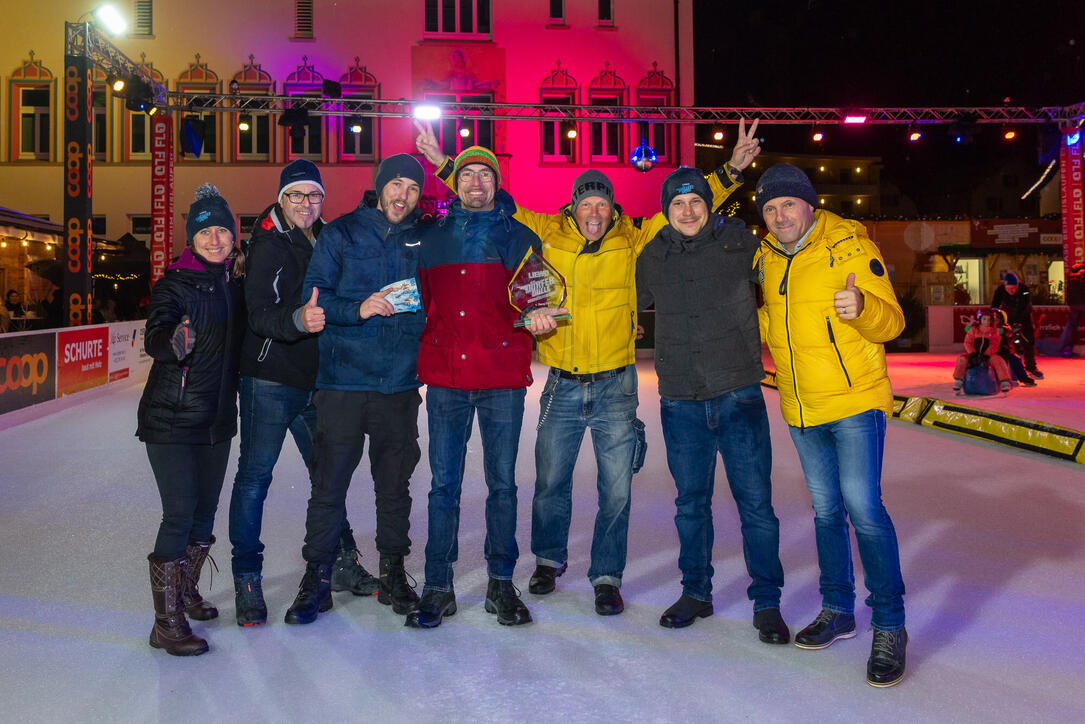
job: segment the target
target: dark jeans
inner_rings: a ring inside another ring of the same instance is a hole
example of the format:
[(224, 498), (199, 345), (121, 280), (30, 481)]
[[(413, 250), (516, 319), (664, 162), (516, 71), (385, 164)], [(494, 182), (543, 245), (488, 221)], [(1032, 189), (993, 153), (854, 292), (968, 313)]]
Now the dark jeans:
[(684, 593), (700, 601), (711, 601), (713, 568), (711, 564), (714, 531), (711, 505), (717, 453), (723, 458), (728, 483), (739, 511), (745, 563), (752, 582), (746, 591), (756, 610), (779, 607), (784, 575), (779, 556), (779, 524), (771, 503), (771, 438), (765, 402), (758, 383), (703, 401), (679, 401), (661, 398), (661, 420), (669, 468), (675, 480), (677, 490), (675, 522), (680, 540), (679, 565)]
[(229, 440), (212, 445), (146, 443), (147, 454), (161, 497), (163, 514), (155, 544), (154, 555), (165, 560), (175, 560), (182, 557), (189, 541), (209, 541), (213, 531), (215, 515), (229, 458), (231, 444)]
[(371, 472), (374, 483), (376, 514), (376, 548), (381, 555), (406, 555), (410, 553), (409, 523), (412, 501), (409, 492), (410, 476), (420, 458), (417, 418), (421, 397), (417, 389), (392, 394), (364, 391), (318, 390), (314, 396), (316, 411), (316, 428), (311, 465), (312, 492), (308, 507), (303, 557), (309, 563), (328, 564), (334, 562), (338, 540), (346, 521), (346, 495), (353, 475), (363, 456), (365, 436), (369, 436)]
[[(234, 577), (261, 572), (264, 546), (260, 540), (263, 507), (272, 479), (272, 474), (288, 430), (292, 435), (308, 469), (316, 426), (316, 414), (312, 392), (275, 382), (242, 375), (239, 384), (240, 432), (240, 455), (230, 503), (229, 528), (232, 551), (232, 569)], [(356, 546), (348, 521), (344, 520), (339, 542), (343, 548), (352, 549)]]
[(429, 448), (430, 467), (433, 475), (428, 503), (428, 539), (426, 547), (425, 588), (446, 591), (452, 590), (453, 576), (452, 564), (458, 559), (459, 508), (467, 448), (476, 411), (481, 432), (485, 480), (488, 490), (485, 506), (486, 533), (484, 547), (489, 577), (511, 581), (518, 557), (518, 549), (515, 536), (517, 511), (515, 470), (526, 392), (525, 388), (464, 391), (430, 386), (427, 390), (427, 410), (430, 439)]

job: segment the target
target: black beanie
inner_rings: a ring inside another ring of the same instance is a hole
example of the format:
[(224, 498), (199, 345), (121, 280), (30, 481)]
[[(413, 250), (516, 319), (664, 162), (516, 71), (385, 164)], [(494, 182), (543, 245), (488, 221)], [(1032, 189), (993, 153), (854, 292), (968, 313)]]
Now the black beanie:
[(663, 184), (661, 194), (661, 204), (663, 215), (669, 219), (669, 206), (675, 197), (683, 194), (694, 193), (701, 197), (710, 211), (712, 210), (712, 194), (709, 184), (699, 170), (689, 167), (681, 166), (666, 177)]
[(236, 241), (237, 235), (235, 218), (226, 201), (219, 193), (218, 189), (210, 183), (205, 183), (196, 189), (195, 200), (190, 206), (186, 219), (186, 244), (191, 245), (194, 235), (202, 229), (213, 226), (219, 226), (229, 229)]
[(781, 197), (794, 197), (807, 202), (814, 208), (818, 208), (818, 198), (810, 180), (804, 172), (791, 164), (783, 163), (778, 163), (767, 169), (758, 179), (755, 192), (758, 213), (763, 217), (763, 208), (765, 204), (774, 199)]
[(399, 153), (386, 158), (380, 165), (375, 181), (374, 189), (379, 197), (385, 185), (396, 178), (401, 177), (409, 179), (418, 183), (420, 189), (424, 186), (425, 174), (423, 167), (417, 159), (407, 153)]
[(603, 197), (612, 207), (614, 203), (613, 185), (607, 176), (599, 171), (593, 169), (584, 172), (575, 179), (572, 187), (571, 202), (574, 209), (583, 199), (594, 196)]
[(294, 186), (307, 183), (317, 186), (322, 193), (326, 193), (322, 183), (321, 175), (316, 165), (309, 160), (299, 159), (292, 162), (283, 168), (280, 174), (279, 187), (277, 199), (281, 203), (283, 193)]
[(1012, 272), (1007, 272), (1004, 277), (1004, 283), (1007, 285), (1019, 285), (1019, 280), (1016, 274)]

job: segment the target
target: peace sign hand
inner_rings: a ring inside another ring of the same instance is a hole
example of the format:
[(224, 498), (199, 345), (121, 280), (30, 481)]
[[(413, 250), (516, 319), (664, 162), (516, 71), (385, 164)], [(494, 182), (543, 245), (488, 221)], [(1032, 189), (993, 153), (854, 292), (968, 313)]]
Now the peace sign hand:
[(760, 152), (760, 141), (756, 136), (756, 131), (760, 119), (754, 119), (747, 133), (744, 119), (740, 119), (738, 135), (736, 142), (729, 164), (740, 172), (748, 167)]
[(414, 125), (418, 132), (415, 141), (417, 150), (431, 163), (439, 168), (445, 161), (447, 157), (443, 152), (432, 129), (428, 123), (424, 124), (415, 119)]

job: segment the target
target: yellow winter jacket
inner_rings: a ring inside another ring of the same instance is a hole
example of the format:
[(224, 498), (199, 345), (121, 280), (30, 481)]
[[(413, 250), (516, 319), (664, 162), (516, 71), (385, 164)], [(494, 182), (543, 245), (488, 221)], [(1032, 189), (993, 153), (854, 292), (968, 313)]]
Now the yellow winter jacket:
[[(538, 360), (544, 364), (578, 374), (586, 374), (614, 369), (633, 363), (637, 315), (635, 280), (636, 260), (645, 246), (668, 222), (662, 212), (650, 217), (628, 217), (615, 203), (612, 226), (602, 239), (598, 251), (581, 255), (587, 241), (577, 226), (569, 204), (554, 214), (535, 213), (518, 205), (514, 217), (538, 235), (542, 242), (543, 257), (564, 277), (567, 286), (565, 307), (570, 310), (571, 320), (559, 323), (554, 331), (537, 338)], [(717, 207), (740, 186), (730, 174), (726, 165), (706, 176), (713, 194), (713, 208)], [(449, 184), (452, 162), (450, 158), (435, 174)]]
[[(796, 255), (787, 256), (771, 233), (764, 238), (754, 262), (765, 302), (759, 311), (760, 330), (774, 360), (783, 417), (789, 425), (799, 427), (817, 426), (877, 408), (892, 414), (892, 394), (883, 344), (897, 337), (904, 328), (904, 318), (878, 249), (868, 237), (862, 224), (820, 209), (814, 213), (814, 227)], [(832, 305), (835, 292), (844, 289), (851, 273), (864, 298), (864, 309), (856, 320), (841, 321)]]

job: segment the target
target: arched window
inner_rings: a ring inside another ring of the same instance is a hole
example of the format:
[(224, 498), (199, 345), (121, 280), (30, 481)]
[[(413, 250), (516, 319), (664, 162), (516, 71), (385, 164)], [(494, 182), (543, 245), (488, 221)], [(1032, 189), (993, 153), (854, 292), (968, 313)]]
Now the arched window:
[[(545, 163), (576, 163), (576, 146), (577, 127), (575, 122), (560, 120), (543, 120), (540, 124), (540, 162)], [(553, 70), (539, 85), (539, 103), (546, 105), (577, 105), (579, 96), (579, 87), (576, 79), (571, 76), (558, 59)], [(557, 113), (544, 113), (544, 116), (561, 116)]]
[[(623, 123), (612, 121), (603, 121), (590, 124), (588, 144), (590, 163), (617, 163), (623, 161), (627, 141)], [(595, 106), (622, 106), (628, 104), (628, 89), (624, 80), (610, 69), (609, 60), (597, 77), (592, 80), (589, 86), (588, 97), (589, 104)], [(614, 112), (613, 117), (618, 119), (622, 116), (621, 112)]]
[[(235, 114), (231, 114), (234, 148), (234, 160), (253, 161), (270, 161), (273, 128), (271, 115), (259, 109), (269, 107), (269, 102), (247, 100), (243, 108)], [(260, 64), (255, 64), (254, 55), (249, 55), (249, 63), (244, 65), (240, 71), (233, 76), (230, 86), (230, 93), (248, 96), (266, 96), (275, 94), (275, 84), (269, 73), (263, 70)]]
[[(659, 70), (657, 62), (653, 62), (652, 69), (638, 84), (636, 91), (636, 106), (673, 106), (675, 99), (674, 83)], [(657, 162), (665, 165), (674, 163), (675, 125), (652, 122), (650, 114), (647, 119), (637, 123), (638, 138), (633, 140), (637, 143), (643, 138), (657, 154)]]
[[(325, 132), (325, 116), (312, 115), (305, 124), (296, 124), (289, 127), (286, 142), (286, 156), (288, 160), (303, 158), (316, 161), (322, 160)], [(288, 75), (283, 85), (285, 96), (309, 96), (321, 98), (323, 94), (322, 88), (324, 79), (314, 66), (309, 64), (307, 56), (303, 56), (302, 62), (293, 73)], [(319, 101), (292, 101), (291, 109), (316, 109), (320, 107)]]
[[(150, 117), (143, 111), (130, 111), (125, 108), (124, 113), (125, 121), (124, 125), (126, 142), (125, 147), (125, 160), (149, 160), (151, 156), (151, 130)], [(138, 71), (144, 79), (155, 82), (165, 87), (166, 83), (164, 76), (160, 71), (154, 68), (153, 63), (146, 62), (145, 53), (141, 53), (141, 60)]]
[(19, 161), (52, 160), (55, 129), (53, 122), (53, 102), (56, 91), (55, 75), (36, 58), (32, 49), (28, 58), (13, 72), (9, 82), (11, 115), (10, 153), (8, 158)]
[[(177, 134), (177, 159), (182, 162), (198, 161), (205, 162), (213, 162), (219, 160), (218, 151), (220, 133), (219, 124), (220, 114), (208, 111), (200, 112), (202, 107), (215, 105), (214, 99), (203, 102), (197, 100), (189, 104), (190, 110), (178, 113), (174, 120)], [(196, 52), (194, 61), (178, 76), (175, 86), (178, 92), (217, 94), (221, 93), (221, 82), (218, 74), (208, 68), (207, 63), (201, 63), (201, 55)], [(202, 148), (199, 157), (195, 156), (187, 140), (194, 137), (202, 139)]]
[[(379, 119), (371, 117), (346, 117), (340, 116), (338, 120), (340, 144), (339, 162), (374, 161), (380, 145), (379, 138), (380, 130)], [(353, 64), (339, 79), (344, 99), (374, 99), (380, 97), (380, 84), (374, 75), (368, 72), (366, 66), (359, 66), (360, 59), (356, 56)]]

